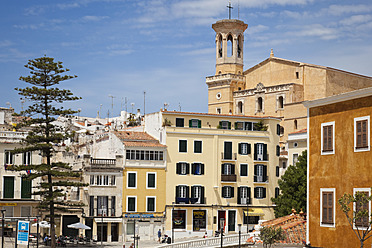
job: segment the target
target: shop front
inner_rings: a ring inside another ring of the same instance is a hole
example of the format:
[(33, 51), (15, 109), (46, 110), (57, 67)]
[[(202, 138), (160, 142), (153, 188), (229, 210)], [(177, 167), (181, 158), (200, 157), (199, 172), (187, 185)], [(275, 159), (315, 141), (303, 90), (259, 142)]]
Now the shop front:
[[(97, 241), (110, 242), (122, 242), (121, 230), (122, 228), (122, 218), (114, 217), (112, 218), (106, 217), (102, 218), (94, 218), (93, 225), (93, 229), (92, 233), (93, 239), (96, 239)], [(86, 221), (89, 222), (91, 221)]]
[(163, 228), (164, 218), (163, 213), (128, 213), (124, 215), (123, 221), (124, 231), (124, 241), (133, 241), (135, 236), (139, 236), (141, 240), (157, 240), (157, 233), (159, 229), (163, 232)]

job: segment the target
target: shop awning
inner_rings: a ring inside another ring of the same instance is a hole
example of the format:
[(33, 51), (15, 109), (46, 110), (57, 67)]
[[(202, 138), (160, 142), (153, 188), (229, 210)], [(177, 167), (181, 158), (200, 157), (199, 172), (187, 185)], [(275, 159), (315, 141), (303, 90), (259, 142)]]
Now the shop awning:
[[(249, 216), (263, 216), (264, 214), (263, 210), (259, 208), (256, 208), (252, 209), (248, 209), (248, 212)], [(247, 215), (247, 211), (246, 210), (242, 212), (244, 212), (244, 215)]]
[(94, 218), (95, 222), (98, 223), (120, 223), (122, 222), (122, 218)]

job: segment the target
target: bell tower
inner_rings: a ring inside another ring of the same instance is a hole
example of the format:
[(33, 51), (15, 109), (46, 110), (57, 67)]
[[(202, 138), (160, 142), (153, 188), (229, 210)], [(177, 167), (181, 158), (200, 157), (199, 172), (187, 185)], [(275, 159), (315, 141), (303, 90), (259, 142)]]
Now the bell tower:
[(215, 43), (216, 45), (216, 70), (215, 75), (206, 78), (206, 82), (208, 86), (208, 112), (215, 114), (244, 114), (244, 110), (238, 113), (236, 112), (238, 108), (234, 108), (233, 97), (233, 91), (245, 90), (245, 80), (243, 75), (243, 55), (244, 33), (248, 26), (243, 21), (234, 19), (223, 19), (225, 20), (220, 20), (213, 24), (212, 27), (216, 33)]

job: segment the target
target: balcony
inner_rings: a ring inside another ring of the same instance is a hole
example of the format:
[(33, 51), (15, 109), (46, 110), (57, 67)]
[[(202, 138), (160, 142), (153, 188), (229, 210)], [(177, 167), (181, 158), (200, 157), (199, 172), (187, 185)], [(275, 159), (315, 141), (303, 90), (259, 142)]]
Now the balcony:
[(251, 200), (252, 199), (248, 198), (244, 197), (246, 198), (240, 198), (240, 201), (238, 201), (238, 204), (244, 205), (251, 204)]
[(267, 176), (254, 176), (254, 183), (269, 183), (269, 177)]
[(206, 199), (204, 198), (188, 198), (176, 197), (176, 204), (204, 204)]
[(111, 217), (115, 216), (115, 208), (109, 208), (108, 211), (106, 207), (106, 210), (105, 208), (102, 215), (102, 210), (97, 208), (90, 208), (89, 211), (89, 216), (92, 217), (104, 217), (111, 216)]
[(90, 164), (93, 166), (111, 166), (116, 164), (116, 159), (103, 159), (91, 158), (90, 160)]
[(221, 160), (230, 161), (236, 161), (237, 159), (237, 153), (223, 153), (222, 151), (221, 156)]
[(237, 180), (237, 175), (235, 174), (230, 175), (226, 175), (222, 174), (221, 177), (221, 182), (236, 182)]
[(265, 162), (269, 161), (269, 154), (255, 154), (254, 159), (255, 163), (257, 161), (265, 161)]

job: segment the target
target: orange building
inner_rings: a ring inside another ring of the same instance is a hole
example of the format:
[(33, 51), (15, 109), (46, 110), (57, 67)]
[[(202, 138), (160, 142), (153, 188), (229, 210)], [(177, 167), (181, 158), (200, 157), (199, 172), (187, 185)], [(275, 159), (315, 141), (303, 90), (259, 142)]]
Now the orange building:
[[(350, 226), (345, 215), (341, 210), (338, 200), (346, 193), (353, 194), (358, 191), (370, 193), (372, 184), (372, 172), (371, 168), (372, 154), (370, 147), (371, 142), (370, 137), (371, 127), (370, 120), (372, 112), (372, 88), (367, 88), (304, 103), (308, 110), (308, 188), (308, 215), (307, 242), (316, 247), (359, 247), (359, 241)], [(365, 247), (371, 247), (372, 239), (365, 242)], [(371, 215), (371, 203), (368, 208)], [(354, 229), (360, 224), (354, 223)], [(350, 205), (351, 209), (356, 207)]]

